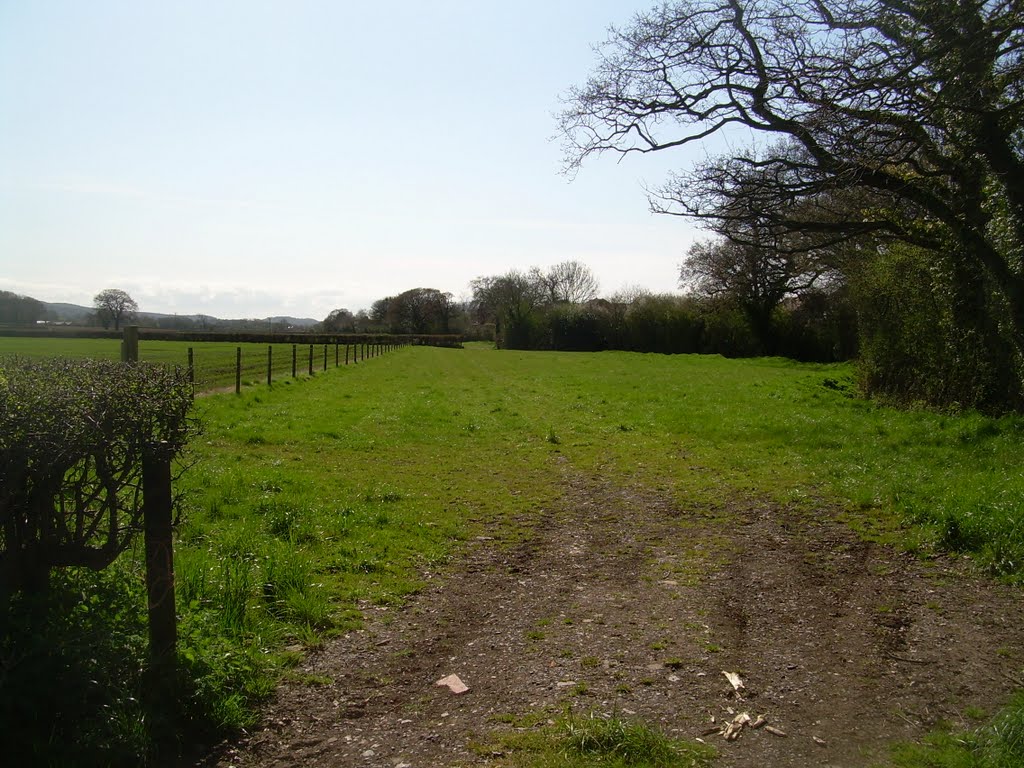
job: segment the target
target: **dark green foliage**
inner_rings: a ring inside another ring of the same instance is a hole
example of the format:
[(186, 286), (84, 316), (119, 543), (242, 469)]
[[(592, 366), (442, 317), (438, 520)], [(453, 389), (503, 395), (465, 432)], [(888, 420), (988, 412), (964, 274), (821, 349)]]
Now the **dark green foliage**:
[(191, 389), (183, 370), (147, 365), (128, 365), (109, 361), (53, 359), (31, 360), (11, 358), (0, 360), (0, 574), (2, 578), (1, 603), (12, 590), (44, 588), (51, 567), (80, 564), (97, 570), (107, 566), (127, 547), (142, 521), (141, 479), (143, 458), (170, 460), (181, 452), (196, 425), (187, 417), (192, 404)]
[(596, 351), (608, 348), (607, 336), (608, 328), (597, 308), (586, 305), (561, 304), (552, 306), (545, 317), (548, 328), (551, 348), (569, 351)]
[(147, 712), (143, 703), (144, 677), (141, 660), (145, 658), (146, 640), (145, 606), (141, 576), (131, 580), (114, 568), (99, 572), (71, 568), (55, 573), (49, 593), (41, 595), (19, 594), (14, 597), (3, 620), (0, 635), (0, 737), (6, 765), (76, 766), (132, 766), (144, 763), (148, 746), (150, 721), (158, 715)]
[(185, 372), (156, 366), (88, 360), (6, 358), (0, 361), (0, 709), (5, 759), (15, 757), (13, 764), (66, 765), (139, 765), (150, 748), (164, 739), (176, 707), (174, 700), (145, 701), (146, 609), (142, 575), (117, 557), (128, 548), (143, 522), (142, 467), (146, 461), (170, 461), (181, 453), (196, 427), (188, 415), (193, 401)]
[[(694, 353), (719, 354), (729, 357), (751, 357), (762, 353), (760, 342), (744, 312), (731, 302), (715, 299), (700, 299), (670, 295), (643, 295), (629, 303), (598, 300), (583, 304), (561, 304), (538, 306), (505, 319), (499, 345), (507, 349), (544, 349), (566, 351), (622, 350), (668, 354)], [(777, 310), (775, 320), (779, 352), (798, 360), (828, 362), (848, 359), (856, 352), (856, 325), (853, 313), (847, 302), (812, 295)]]
[(34, 326), (37, 321), (44, 319), (46, 312), (42, 302), (30, 297), (20, 295), (7, 291), (0, 291), (0, 324)]
[(391, 333), (400, 334), (447, 334), (451, 332), (451, 322), (458, 310), (451, 293), (444, 292), (431, 288), (413, 288), (396, 296), (386, 297), (375, 301), (370, 311), (370, 319), (380, 327), (385, 328)]
[(1018, 694), (1010, 704), (990, 723), (972, 732), (962, 733), (953, 733), (942, 731), (931, 734), (922, 744), (900, 744), (893, 749), (893, 759), (891, 765), (901, 768), (1016, 768), (1024, 764), (1024, 695)]
[(809, 362), (831, 362), (853, 359), (858, 353), (858, 326), (857, 313), (846, 289), (830, 293), (816, 291), (806, 293), (776, 314), (776, 320), (779, 337), (778, 355)]
[(695, 352), (702, 351), (706, 329), (706, 319), (700, 315), (695, 302), (683, 300), (676, 296), (642, 296), (631, 303), (625, 311), (623, 319), (623, 350), (668, 353)]
[(1002, 315), (1000, 301), (982, 286), (974, 286), (927, 253), (908, 247), (890, 247), (861, 270), (854, 281), (859, 311), (862, 347), (860, 369), (863, 386), (867, 391), (904, 404), (920, 403), (949, 408), (976, 408), (989, 413), (1020, 409), (1024, 404), (1019, 373), (1020, 367), (1000, 325), (992, 319)]

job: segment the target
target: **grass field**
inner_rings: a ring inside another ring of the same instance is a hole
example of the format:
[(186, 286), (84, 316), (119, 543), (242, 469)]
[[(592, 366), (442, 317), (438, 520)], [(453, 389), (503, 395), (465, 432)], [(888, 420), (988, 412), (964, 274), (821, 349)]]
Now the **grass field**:
[[(237, 350), (241, 348), (241, 381), (243, 385), (266, 384), (269, 348), (272, 382), (283, 383), (292, 378), (293, 351), (294, 347), (296, 377), (310, 375), (310, 346), (306, 345), (220, 342), (166, 341), (149, 341), (142, 339), (139, 345), (139, 356), (141, 361), (187, 367), (189, 349), (193, 349), (193, 363), (196, 391), (202, 393), (235, 387)], [(0, 355), (15, 355), (28, 358), (59, 356), (73, 358), (120, 359), (120, 341), (115, 339), (7, 337), (0, 336)], [(326, 351), (326, 369), (346, 364), (346, 345), (340, 345), (336, 351), (334, 345), (328, 345)], [(325, 345), (315, 345), (312, 352), (312, 368), (315, 376), (325, 370)], [(357, 352), (352, 344), (347, 349), (350, 363), (354, 362)]]
[[(191, 451), (192, 466), (178, 486), (185, 500), (176, 553), (185, 718), (216, 731), (249, 725), (257, 703), (306, 648), (360, 623), (360, 611), (371, 605), (393, 605), (418, 588), (421, 569), (442, 567), (463, 539), (499, 525), (507, 533), (529, 530), (539, 509), (557, 495), (560, 477), (550, 458), (557, 454), (583, 470), (597, 470), (623, 484), (640, 483), (692, 504), (715, 505), (736, 497), (777, 500), (814, 510), (823, 502), (841, 505), (860, 531), (923, 551), (936, 546), (970, 553), (991, 573), (1016, 581), (1023, 571), (1024, 543), (1018, 512), (1024, 502), (1024, 482), (1019, 461), (1023, 423), (1019, 419), (895, 411), (855, 398), (850, 367), (803, 365), (777, 359), (739, 361), (697, 356), (497, 352), (478, 345), (464, 350), (411, 348), (283, 386), (197, 399), (196, 413), (206, 429)], [(124, 606), (113, 618), (87, 606), (74, 628), (94, 662), (101, 656), (86, 639), (106, 635), (117, 646), (105, 652), (122, 661), (138, 653), (141, 613), (124, 576), (140, 583), (141, 552), (89, 584), (109, 603)], [(144, 750), (145, 734), (133, 732), (133, 705), (143, 681), (137, 672), (101, 671), (121, 697), (95, 729), (94, 740), (112, 730), (130, 755)], [(67, 576), (80, 595), (89, 575)]]

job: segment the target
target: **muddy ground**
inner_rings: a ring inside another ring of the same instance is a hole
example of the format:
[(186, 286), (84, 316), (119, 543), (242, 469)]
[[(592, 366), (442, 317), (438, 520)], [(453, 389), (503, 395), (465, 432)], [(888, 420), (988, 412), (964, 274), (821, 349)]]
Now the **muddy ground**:
[[(921, 558), (860, 539), (825, 506), (811, 514), (768, 504), (734, 502), (713, 510), (685, 507), (642, 489), (615, 487), (599, 476), (583, 476), (563, 464), (564, 492), (561, 503), (544, 511), (527, 539), (512, 545), (497, 538), (478, 537), (444, 573), (425, 573), (427, 587), (400, 610), (366, 606), (367, 628), (333, 641), (307, 656), (297, 680), (285, 684), (267, 708), (264, 723), (234, 743), (220, 745), (199, 764), (206, 766), (348, 766), (417, 768), (485, 765), (501, 756), (480, 745), (495, 744), (493, 734), (533, 720), (543, 722), (570, 708), (584, 715), (603, 713), (644, 720), (672, 736), (701, 737), (719, 751), (718, 766), (866, 766), (883, 759), (892, 740), (916, 740), (941, 721), (967, 727), (977, 707), (991, 712), (1022, 684), (1024, 612), (1019, 591), (979, 578), (963, 560)], [(743, 711), (762, 716), (785, 736), (745, 728), (734, 742), (709, 732)], [(459, 696), (434, 682), (455, 673), (470, 689)], [(722, 671), (739, 673), (747, 689), (738, 696)]]

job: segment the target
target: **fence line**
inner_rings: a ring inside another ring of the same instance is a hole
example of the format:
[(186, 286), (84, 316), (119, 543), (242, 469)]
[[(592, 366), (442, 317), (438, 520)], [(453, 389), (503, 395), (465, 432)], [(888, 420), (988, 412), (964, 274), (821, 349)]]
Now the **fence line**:
[[(287, 374), (287, 369), (282, 370), (280, 364), (275, 365), (275, 360), (282, 359), (281, 355), (274, 356), (274, 344), (268, 344), (264, 353), (256, 354), (255, 350), (237, 346), (234, 350), (233, 360), (229, 361), (224, 349), (213, 355), (214, 363), (209, 363), (210, 357), (203, 358), (201, 346), (187, 348), (187, 363), (189, 380), (194, 392), (214, 391), (221, 387), (230, 390), (229, 382), (233, 382), (235, 394), (240, 394), (243, 384), (256, 383), (261, 380), (264, 371), (266, 385), (271, 386)], [(364, 342), (353, 344), (335, 342), (334, 365), (338, 367), (358, 364), (408, 345), (405, 341), (387, 342)], [(302, 355), (306, 376), (314, 377), (318, 368), (325, 372), (329, 370), (330, 342), (319, 345), (308, 344)], [(294, 342), (291, 346), (291, 378), (299, 377), (299, 345)], [(344, 357), (340, 351), (344, 346)]]

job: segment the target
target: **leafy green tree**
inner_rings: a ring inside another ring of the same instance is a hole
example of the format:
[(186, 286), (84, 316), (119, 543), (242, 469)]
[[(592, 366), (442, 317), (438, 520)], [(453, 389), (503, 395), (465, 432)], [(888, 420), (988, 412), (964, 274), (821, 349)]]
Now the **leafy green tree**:
[(546, 296), (545, 290), (532, 273), (513, 270), (502, 275), (481, 277), (471, 280), (472, 298), (471, 306), (479, 322), (494, 322), (496, 340), (499, 346), (516, 349), (535, 347), (537, 322), (536, 310), (544, 304)]
[(347, 309), (343, 308), (339, 308), (331, 311), (322, 323), (323, 331), (330, 333), (355, 332), (355, 316)]
[(374, 302), (370, 311), (370, 316), (373, 322), (386, 328), (392, 333), (417, 334), (445, 334), (450, 333), (451, 320), (458, 314), (458, 307), (451, 294), (431, 288), (414, 288), (397, 295), (383, 298)]
[(118, 289), (105, 289), (96, 295), (92, 301), (97, 311), (97, 315), (104, 328), (108, 328), (112, 323), (115, 330), (119, 330), (122, 321), (129, 319), (139, 309), (136, 301), (125, 291)]

